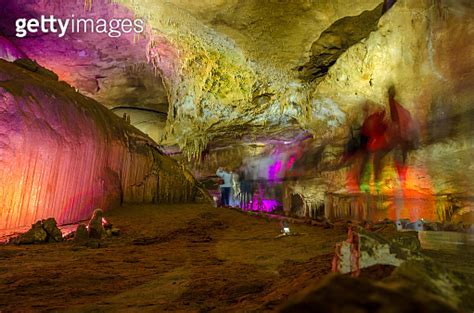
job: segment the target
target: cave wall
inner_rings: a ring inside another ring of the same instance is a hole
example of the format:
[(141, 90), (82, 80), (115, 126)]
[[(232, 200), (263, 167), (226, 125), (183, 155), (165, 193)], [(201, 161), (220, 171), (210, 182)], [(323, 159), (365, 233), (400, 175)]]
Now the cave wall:
[[(400, 0), (381, 17), (379, 8), (382, 1), (345, 3), (321, 1), (317, 3), (264, 1), (241, 3), (205, 2), (191, 5), (188, 1), (172, 1), (165, 3), (123, 0), (119, 2), (134, 10), (138, 16), (147, 16), (150, 25), (151, 39), (147, 50), (149, 59), (162, 75), (169, 94), (170, 104), (166, 133), (170, 143), (177, 143), (186, 154), (198, 157), (208, 144), (214, 145), (225, 136), (248, 142), (272, 138), (293, 137), (305, 129), (321, 140), (339, 140), (347, 135), (347, 128), (360, 112), (365, 101), (371, 101), (382, 107), (387, 105), (387, 89), (390, 84), (396, 85), (399, 100), (419, 122), (423, 132), (428, 122), (443, 115), (447, 118), (470, 108), (469, 92), (463, 86), (472, 81), (472, 41), (468, 38), (472, 23), (472, 3), (460, 0), (424, 1)], [(326, 75), (315, 81), (302, 80), (299, 69), (309, 61), (323, 59), (328, 49), (335, 52)], [(460, 40), (451, 40), (448, 34), (457, 34)], [(276, 21), (286, 26), (285, 31), (275, 25)], [(263, 17), (262, 11), (272, 13)], [(459, 57), (453, 58), (454, 51)]]
[(474, 80), (473, 71), (474, 61), (471, 56), (474, 48), (470, 35), (474, 22), (473, 18), (474, 6), (471, 2), (458, 0), (426, 1), (401, 0), (379, 20), (378, 28), (365, 39), (348, 49), (328, 72), (322, 82), (313, 86), (312, 98), (331, 98), (350, 120), (351, 115), (360, 113), (361, 103), (368, 99), (381, 105), (387, 104), (387, 87), (391, 84), (395, 84), (399, 101), (423, 124), (433, 119), (452, 116), (472, 109), (473, 95), (467, 86)]
[(30, 61), (20, 60), (15, 62), (24, 66), (0, 60), (0, 204), (0, 230), (28, 225), (42, 218), (55, 217), (60, 224), (74, 222), (88, 218), (96, 207), (107, 209), (124, 202), (146, 203), (199, 201), (207, 199), (207, 193), (198, 186), (192, 175), (175, 161), (161, 153), (151, 139), (93, 100), (78, 93), (66, 83), (55, 80), (53, 75), (46, 76), (38, 71), (39, 67)]
[[(342, 146), (349, 136), (349, 127), (360, 126), (364, 107), (371, 107), (373, 111), (384, 110), (389, 113), (387, 86), (394, 85), (396, 89), (396, 100), (409, 112), (420, 133), (420, 144), (408, 153), (406, 178), (401, 180), (394, 161), (401, 150), (393, 149), (385, 156), (380, 180), (376, 182), (373, 177), (373, 172), (367, 171), (363, 188), (365, 192), (394, 196), (406, 201), (386, 201), (381, 207), (398, 207), (413, 219), (424, 215), (432, 219), (442, 219), (456, 207), (467, 215), (473, 216), (474, 206), (472, 202), (473, 170), (470, 160), (474, 154), (473, 128), (474, 95), (471, 87), (474, 82), (474, 45), (471, 34), (474, 27), (474, 4), (469, 1), (420, 1), (400, 0), (380, 19), (377, 31), (372, 32), (368, 37), (350, 48), (341, 56), (321, 82), (313, 87), (312, 98), (328, 99), (343, 112), (345, 136), (336, 132), (328, 133), (320, 129), (319, 134), (331, 139), (328, 147), (334, 147), (342, 153)], [(332, 183), (327, 192), (349, 193), (351, 189), (348, 182), (349, 166), (337, 171), (320, 173)], [(421, 214), (411, 214), (413, 210), (419, 210)], [(317, 129), (316, 123), (310, 128)], [(397, 218), (394, 212), (391, 218)]]
[[(279, 135), (281, 142), (288, 141), (288, 145), (282, 144), (277, 147), (272, 143), (272, 131), (276, 130), (269, 120), (268, 127), (256, 141), (266, 145), (266, 155), (252, 155), (250, 148), (243, 151), (227, 152), (228, 157), (219, 157), (219, 153), (209, 152), (209, 170), (199, 165), (196, 172), (212, 173), (212, 168), (224, 164), (258, 163), (263, 167), (256, 172), (265, 174), (278, 163), (282, 164), (278, 177), (284, 180), (288, 194), (299, 193), (310, 207), (317, 208), (331, 200), (343, 212), (357, 211), (357, 207), (368, 207), (367, 199), (358, 197), (359, 194), (373, 195), (374, 208), (390, 213), (390, 218), (397, 218), (398, 213), (413, 220), (422, 217), (433, 220), (442, 220), (456, 211), (473, 216), (472, 190), (474, 173), (470, 160), (474, 154), (473, 125), (474, 98), (471, 87), (474, 82), (474, 47), (471, 34), (474, 28), (474, 6), (472, 1), (453, 0), (433, 1), (400, 0), (379, 19), (374, 30), (372, 25), (364, 38), (357, 37), (350, 47), (345, 47), (327, 73), (317, 80), (305, 83), (290, 92), (295, 109), (294, 120), (298, 121), (300, 127), (312, 135), (311, 143), (301, 141), (292, 133), (292, 139)], [(344, 150), (350, 136), (350, 129), (361, 128), (366, 108), (369, 114), (379, 111), (386, 111), (385, 121), (390, 124), (388, 88), (391, 84), (396, 88), (395, 100), (410, 114), (413, 126), (419, 134), (419, 142), (408, 152), (404, 177), (401, 177), (396, 162), (402, 152), (400, 147), (389, 148), (383, 158), (379, 180), (374, 177), (373, 154), (369, 155), (362, 179), (355, 184), (350, 171), (362, 161), (342, 162)], [(321, 45), (335, 50), (347, 27), (332, 27), (340, 22), (336, 21), (312, 43), (318, 48), (310, 51), (317, 54)], [(286, 90), (270, 91), (263, 100), (271, 102), (278, 98), (281, 102)], [(288, 111), (290, 106), (283, 106), (282, 110), (273, 114), (282, 118)], [(285, 167), (293, 154), (297, 159), (289, 171)], [(282, 129), (289, 124), (280, 120), (278, 128)], [(268, 106), (264, 112), (270, 114), (271, 110)], [(237, 124), (244, 120), (233, 121)]]
[[(118, 0), (111, 3), (106, 0), (95, 0), (85, 9), (83, 1), (59, 2), (38, 0), (32, 1), (20, 0), (0, 9), (12, 18), (20, 11), (34, 15), (54, 11), (63, 16), (75, 11), (78, 15), (108, 17), (118, 14), (147, 18), (147, 32), (137, 41), (129, 35), (116, 41), (98, 36), (74, 35), (59, 41), (46, 35), (16, 40), (2, 19), (0, 29), (29, 56), (56, 67), (60, 78), (112, 107), (118, 102), (161, 112), (168, 109), (167, 120), (154, 118), (143, 129), (150, 133), (157, 124), (161, 129), (150, 136), (172, 151), (199, 176), (210, 176), (219, 165), (239, 166), (243, 160), (256, 168), (254, 172), (263, 177), (279, 166), (278, 179), (293, 179), (285, 185), (289, 193), (306, 194), (305, 203), (319, 207), (326, 194), (342, 194), (357, 191), (393, 196), (408, 191), (410, 196), (472, 197), (473, 167), (468, 165), (473, 152), (472, 133), (473, 94), (470, 87), (473, 83), (473, 2), (464, 0), (400, 0), (380, 17), (380, 1), (260, 1)], [(362, 125), (365, 106), (371, 112), (388, 109), (388, 85), (394, 85), (397, 91), (396, 99), (412, 116), (420, 135), (420, 143), (408, 154), (406, 180), (400, 182), (394, 163), (401, 149), (391, 149), (383, 159), (382, 180), (375, 182), (369, 169), (356, 190), (348, 181), (353, 164), (342, 164), (341, 160), (351, 129)], [(302, 68), (325, 68), (313, 77), (302, 77)], [(292, 157), (296, 159), (290, 169), (285, 169)], [(303, 141), (309, 134), (312, 138), (310, 145)], [(133, 124), (142, 115), (132, 115)]]

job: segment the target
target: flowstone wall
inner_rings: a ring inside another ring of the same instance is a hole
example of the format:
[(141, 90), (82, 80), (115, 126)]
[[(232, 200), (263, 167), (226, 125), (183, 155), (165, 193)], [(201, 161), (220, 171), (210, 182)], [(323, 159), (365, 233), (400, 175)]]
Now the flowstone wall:
[(39, 219), (53, 217), (61, 224), (82, 220), (90, 216), (91, 212), (98, 207), (106, 209), (124, 202), (144, 203), (161, 202), (181, 202), (206, 200), (208, 196), (197, 184), (193, 176), (175, 161), (161, 153), (151, 139), (131, 126), (95, 101), (80, 94), (67, 84), (56, 80), (56, 76), (31, 61), (23, 59), (12, 63), (0, 59), (0, 229), (8, 229), (27, 225)]

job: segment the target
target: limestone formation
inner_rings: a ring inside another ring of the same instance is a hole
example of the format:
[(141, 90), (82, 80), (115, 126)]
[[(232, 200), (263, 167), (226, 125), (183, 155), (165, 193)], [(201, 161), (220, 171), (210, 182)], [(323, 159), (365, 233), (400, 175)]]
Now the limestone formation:
[[(368, 1), (190, 1), (186, 0), (152, 1), (120, 0), (116, 1), (96, 0), (88, 2), (87, 11), (81, 2), (30, 1), (8, 1), (2, 8), (5, 17), (0, 24), (2, 57), (10, 61), (29, 57), (56, 73), (59, 78), (106, 105), (121, 116), (126, 112), (131, 123), (145, 132), (201, 178), (208, 177), (223, 160), (237, 166), (245, 162), (252, 168), (257, 163), (258, 178), (267, 179), (269, 165), (283, 164), (276, 178), (285, 180), (284, 192), (291, 196), (306, 193), (292, 213), (313, 217), (329, 207), (341, 217), (352, 214), (360, 218), (368, 218), (375, 205), (361, 203), (362, 193), (390, 197), (390, 201), (380, 201), (383, 208), (407, 215), (412, 199), (423, 197), (430, 222), (451, 219), (472, 220), (472, 167), (468, 167), (473, 150), (472, 137), (473, 99), (470, 87), (474, 80), (472, 73), (474, 47), (469, 32), (473, 25), (473, 1), (430, 0)], [(387, 88), (393, 84), (397, 91), (395, 98), (419, 126), (420, 146), (404, 156), (406, 177), (400, 180), (399, 169), (394, 165), (406, 151), (391, 149), (383, 158), (380, 181), (373, 181), (368, 165), (356, 194), (346, 185), (352, 164), (340, 161), (351, 132), (364, 121), (364, 112), (389, 111)], [(37, 15), (52, 11), (59, 17), (69, 16), (110, 18), (114, 14), (147, 19), (147, 30), (139, 35), (125, 34), (119, 39), (93, 34), (66, 34), (65, 38), (44, 35), (15, 38), (14, 16)], [(158, 183), (158, 195), (147, 192), (156, 180), (167, 180), (168, 175), (139, 173), (136, 180), (111, 187), (112, 199), (142, 197), (148, 201), (158, 201), (165, 189)], [(125, 157), (112, 161), (111, 171), (99, 175), (105, 182), (134, 177), (119, 172), (117, 163), (134, 164), (137, 158)], [(128, 136), (117, 146), (108, 137), (109, 150), (127, 146), (122, 155), (137, 146), (124, 142), (136, 136)], [(147, 173), (152, 172), (152, 149), (146, 153)], [(459, 210), (466, 214), (454, 214), (453, 195), (460, 198)], [(285, 210), (291, 211), (290, 201), (285, 201)], [(1, 78), (8, 81), (8, 74), (0, 73)], [(99, 201), (95, 206), (108, 207)], [(409, 199), (400, 205), (402, 197)], [(94, 129), (88, 126), (76, 129)]]
[[(348, 284), (357, 284), (361, 287), (371, 285), (380, 292), (394, 292), (400, 295), (408, 294), (418, 301), (423, 299), (438, 302), (438, 307), (442, 307), (446, 312), (451, 311), (463, 310), (473, 306), (472, 297), (474, 287), (467, 277), (457, 274), (446, 268), (420, 252), (420, 243), (415, 232), (384, 231), (382, 235), (358, 228), (354, 230), (350, 229), (348, 240), (337, 245), (333, 263), (333, 271), (365, 277), (364, 273), (369, 272), (377, 266), (391, 266), (395, 268), (391, 274), (384, 277), (381, 284), (365, 281), (366, 277), (359, 280), (333, 277), (330, 284), (335, 288), (339, 283)], [(359, 305), (353, 301), (357, 298), (352, 291), (349, 299), (343, 298), (343, 302), (348, 301), (348, 306)], [(377, 299), (381, 301), (385, 296), (378, 295), (368, 296), (364, 293), (363, 298)], [(329, 287), (323, 284), (317, 293), (321, 293), (323, 289)], [(349, 285), (339, 287), (353, 290)], [(310, 302), (314, 295), (306, 299)], [(394, 294), (386, 298), (398, 297)]]
[(354, 230), (350, 229), (348, 240), (336, 245), (336, 251), (333, 261), (333, 271), (338, 273), (351, 274), (356, 277), (360, 275), (364, 276), (364, 271), (368, 271), (375, 266), (384, 266), (389, 265), (395, 267), (394, 271), (388, 276), (384, 278), (384, 284), (377, 286), (384, 288), (404, 290), (412, 290), (414, 298), (432, 297), (440, 299), (450, 307), (463, 310), (473, 306), (472, 295), (474, 291), (474, 287), (467, 277), (457, 274), (422, 253), (419, 239), (416, 232), (410, 232), (384, 231), (383, 234), (371, 232), (358, 228)]
[(350, 227), (348, 233), (348, 239), (337, 245), (335, 255), (333, 261), (333, 271), (341, 273), (351, 273), (355, 276), (358, 276), (361, 270), (375, 265), (386, 265), (399, 266), (407, 260), (416, 259), (420, 258), (418, 252), (420, 248), (420, 244), (416, 233), (409, 232), (395, 233), (389, 240), (374, 232), (367, 231), (361, 228), (354, 228)]
[(58, 80), (58, 76), (53, 72), (43, 67), (42, 67), (37, 63), (36, 62), (26, 58), (19, 58), (21, 59), (16, 59), (13, 63), (19, 66), (32, 72), (34, 72), (48, 79), (57, 80)]
[[(6, 247), (0, 258), (20, 261), (10, 271), (0, 267), (0, 295), (16, 291), (20, 311), (28, 306), (42, 310), (107, 310), (123, 305), (132, 310), (223, 311), (262, 311), (284, 300), (292, 293), (319, 279), (329, 271), (330, 241), (348, 228), (348, 239), (336, 245), (331, 276), (281, 309), (285, 312), (471, 312), (474, 307), (471, 269), (452, 256), (470, 256), (469, 248), (474, 230), (474, 140), (474, 40), (474, 0), (22, 0), (4, 0), (0, 2), (0, 233), (33, 224), (30, 230), (10, 241), (15, 244), (62, 243), (35, 247)], [(232, 178), (233, 195), (244, 194), (240, 208), (248, 215), (235, 218), (236, 228), (227, 230), (220, 218), (232, 218), (231, 212), (204, 213), (179, 226), (191, 209), (176, 219), (169, 211), (158, 214), (143, 204), (209, 202), (219, 194), (215, 172), (223, 165), (239, 173), (242, 185)], [(53, 15), (58, 19), (104, 19), (143, 19), (143, 32), (123, 31), (119, 37), (88, 29), (59, 33), (29, 30), (28, 36), (18, 36), (20, 18), (31, 19)], [(117, 212), (125, 226), (126, 236), (104, 219), (104, 212), (122, 205), (140, 215), (160, 218), (141, 230), (131, 212)], [(111, 251), (138, 254), (132, 258), (119, 254), (110, 259), (116, 266), (98, 276), (92, 261)], [(256, 247), (263, 243), (278, 249), (241, 254), (230, 263), (229, 252)], [(49, 263), (50, 258), (66, 265), (84, 256), (85, 262), (68, 273)], [(270, 219), (282, 217), (292, 225), (282, 223), (282, 240), (267, 242), (279, 228)], [(91, 218), (64, 238), (57, 225), (72, 224)], [(79, 298), (61, 304), (54, 284)], [(229, 276), (233, 268), (257, 276), (246, 281)], [(110, 243), (112, 249), (97, 254), (84, 248), (101, 248)], [(28, 255), (39, 251), (55, 252), (30, 260)], [(449, 271), (442, 263), (457, 265), (460, 272)], [(25, 273), (14, 273), (24, 262), (29, 265)], [(92, 291), (89, 276), (101, 284)], [(300, 234), (307, 224), (319, 227)], [(260, 218), (249, 225), (245, 224), (248, 217)], [(9, 298), (1, 304), (15, 305)]]
[(471, 298), (474, 293), (474, 286), (468, 277), (451, 271), (455, 269), (449, 269), (429, 258), (425, 257), (417, 260), (410, 260), (404, 263), (393, 271), (391, 275), (386, 279), (387, 283), (393, 286), (402, 283), (417, 296), (421, 295), (423, 290), (441, 299), (452, 307), (456, 308), (460, 311), (465, 311), (474, 306), (474, 299)]
[(1, 34), (0, 36), (0, 59), (3, 59), (9, 61), (13, 61), (21, 58), (25, 58), (26, 56), (18, 47), (9, 40), (3, 36)]
[(209, 201), (207, 193), (186, 170), (175, 161), (164, 155), (150, 138), (124, 122), (100, 104), (78, 93), (66, 83), (56, 81), (52, 76), (43, 76), (39, 70), (31, 72), (31, 62), (24, 62), (28, 69), (0, 59), (0, 134), (0, 143), (2, 148), (0, 152), (0, 182), (2, 186), (0, 193), (0, 229), (11, 228), (27, 225), (38, 218), (55, 217), (59, 224), (75, 222), (89, 217), (95, 207), (110, 208), (124, 202), (146, 203), (163, 202)]
[(308, 63), (298, 68), (304, 78), (311, 81), (323, 76), (327, 73), (329, 69), (346, 50), (363, 39), (367, 38), (371, 32), (376, 31), (378, 22), (382, 14), (382, 3), (374, 9), (370, 11), (365, 11), (357, 16), (351, 16), (342, 18), (334, 23), (321, 33), (317, 41), (312, 44), (311, 51), (312, 55)]
[[(86, 247), (95, 249), (100, 248), (105, 246), (102, 240), (104, 237), (99, 237), (97, 231), (90, 232), (89, 225), (79, 224), (75, 232), (74, 231), (74, 236), (72, 241), (73, 245), (73, 249), (81, 248), (82, 247)], [(105, 236), (105, 231), (103, 235)]]

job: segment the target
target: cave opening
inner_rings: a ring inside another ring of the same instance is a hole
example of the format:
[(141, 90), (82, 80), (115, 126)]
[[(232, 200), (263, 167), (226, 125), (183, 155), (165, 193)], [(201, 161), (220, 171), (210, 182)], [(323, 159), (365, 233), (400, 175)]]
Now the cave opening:
[(0, 312), (127, 312), (131, 311), (222, 312), (471, 312), (474, 308), (474, 178), (473, 155), (474, 2), (462, 0), (272, 1), (108, 0), (2, 0), (0, 7), (0, 262)]

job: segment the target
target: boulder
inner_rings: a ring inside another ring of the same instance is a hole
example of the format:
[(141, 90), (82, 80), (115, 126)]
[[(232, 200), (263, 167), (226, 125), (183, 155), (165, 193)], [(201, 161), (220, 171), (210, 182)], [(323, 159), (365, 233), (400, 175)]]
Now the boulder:
[(49, 218), (47, 219), (38, 221), (32, 225), (31, 229), (15, 238), (11, 239), (9, 243), (16, 244), (30, 244), (52, 242), (59, 242), (63, 241), (62, 232), (57, 226), (56, 220), (53, 218)]
[(50, 242), (59, 242), (63, 241), (62, 233), (60, 229), (57, 226), (56, 220), (53, 218), (49, 218), (45, 220), (44, 219), (42, 226), (48, 235), (47, 241)]
[(103, 217), (103, 211), (100, 209), (96, 209), (87, 225), (79, 224), (75, 232), (73, 237), (74, 245), (79, 246), (84, 246), (92, 248), (97, 248), (104, 247), (103, 239), (107, 237), (116, 236), (120, 236), (120, 230), (107, 221)]
[[(333, 260), (333, 271), (338, 273), (347, 274), (358, 277), (362, 269), (366, 269), (381, 265), (389, 265), (395, 267), (391, 275), (383, 279), (384, 283), (383, 288), (396, 288), (418, 299), (430, 298), (439, 300), (448, 305), (443, 307), (471, 311), (474, 306), (474, 285), (465, 277), (458, 273), (453, 272), (439, 264), (429, 257), (421, 253), (421, 248), (417, 231), (390, 232), (381, 234), (368, 232), (363, 229), (349, 229), (347, 240), (336, 245), (336, 253)], [(406, 311), (419, 311), (418, 308)], [(425, 312), (433, 312), (428, 310), (421, 310)], [(396, 309), (389, 312), (398, 312)], [(444, 312), (451, 312), (451, 309)], [(346, 312), (342, 310), (336, 312)]]
[(387, 284), (394, 285), (403, 285), (412, 293), (416, 296), (416, 294), (421, 295), (426, 292), (441, 299), (451, 306), (463, 312), (472, 312), (474, 309), (474, 286), (472, 280), (462, 274), (453, 272), (434, 260), (428, 257), (424, 257), (414, 260), (415, 259), (408, 260), (394, 270), (390, 276), (386, 280)]
[(103, 245), (100, 240), (96, 238), (90, 237), (90, 233), (86, 225), (82, 224), (79, 224), (76, 230), (73, 241), (75, 247), (79, 247), (98, 248), (103, 247)]
[(73, 239), (75, 243), (84, 243), (88, 241), (89, 239), (89, 234), (85, 224), (79, 224), (74, 234), (74, 238)]
[(37, 221), (36, 223), (32, 225), (31, 229), (17, 237), (12, 239), (10, 243), (17, 244), (28, 244), (41, 243), (46, 242), (47, 236), (48, 236), (47, 232), (43, 229), (42, 225), (42, 221)]
[(418, 239), (416, 232), (403, 232), (387, 235), (386, 238), (377, 233), (370, 232), (362, 228), (354, 228), (350, 227), (348, 233), (348, 239), (336, 245), (336, 249), (332, 267), (334, 272), (345, 273), (351, 273), (355, 276), (359, 275), (361, 269), (379, 264), (384, 265), (400, 266), (405, 260), (418, 257), (418, 252), (421, 246)]
[(321, 282), (319, 285), (311, 287), (302, 294), (290, 300), (286, 304), (280, 311), (284, 313), (324, 312), (329, 313), (351, 313), (356, 312), (360, 313), (367, 312), (373, 313), (418, 312), (443, 313), (458, 312), (455, 308), (446, 303), (441, 299), (420, 289), (415, 292), (403, 284), (395, 285), (381, 283), (359, 278), (355, 278), (344, 275), (331, 275)]

